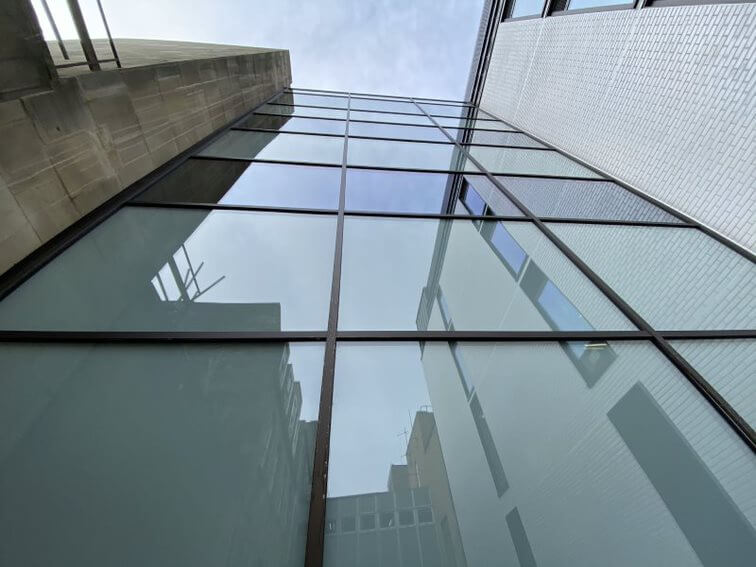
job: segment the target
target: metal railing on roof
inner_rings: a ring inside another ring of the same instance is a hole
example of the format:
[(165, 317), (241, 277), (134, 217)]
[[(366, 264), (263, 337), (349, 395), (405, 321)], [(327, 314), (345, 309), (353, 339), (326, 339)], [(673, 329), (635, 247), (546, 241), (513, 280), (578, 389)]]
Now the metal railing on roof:
[[(101, 70), (101, 63), (108, 63), (115, 62), (118, 68), (122, 67), (100, 0), (96, 0), (109, 43), (113, 57), (106, 59), (98, 59), (94, 46), (89, 34), (78, 0), (66, 0), (86, 61), (64, 63), (55, 65), (55, 69), (68, 68), (84, 65), (88, 65), (90, 70), (95, 71)], [(46, 0), (40, 0), (57, 42), (64, 60), (70, 61), (70, 56), (60, 35), (57, 25)]]

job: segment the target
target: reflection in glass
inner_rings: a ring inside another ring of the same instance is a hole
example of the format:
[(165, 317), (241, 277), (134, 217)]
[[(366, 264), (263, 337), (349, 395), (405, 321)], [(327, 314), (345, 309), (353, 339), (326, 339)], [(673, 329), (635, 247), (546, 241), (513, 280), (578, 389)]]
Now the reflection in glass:
[(420, 114), (421, 112), (413, 103), (401, 101), (358, 98), (359, 97), (352, 97), (351, 102), (351, 110), (370, 111), (377, 111), (399, 113), (405, 113)]
[(435, 117), (445, 117), (458, 118), (467, 117), (468, 113), (474, 113), (476, 109), (470, 106), (450, 105), (423, 103), (419, 103), (424, 110)]
[(544, 4), (544, 0), (516, 0), (516, 1), (509, 17), (515, 18), (534, 15), (540, 15)]
[(587, 8), (594, 8), (615, 5), (625, 5), (631, 8), (633, 3), (626, 0), (569, 0), (567, 10), (577, 10)]
[(333, 118), (342, 120), (346, 120), (346, 110), (323, 108), (300, 106), (291, 106), (276, 104), (266, 104), (256, 110), (255, 113), (260, 114), (265, 114), (282, 115), (298, 117), (329, 118)]
[(323, 358), (321, 344), (272, 344), (177, 345), (1, 344), (3, 371), (0, 375), (0, 412), (4, 435), (0, 436), (0, 525), (4, 565), (173, 565), (192, 566), (303, 565)]
[[(348, 218), (345, 223), (339, 325), (343, 330), (443, 330), (448, 328), (437, 312), (436, 300), (439, 289), (443, 290), (456, 330), (534, 330), (633, 329), (632, 325), (548, 240), (537, 228), (526, 222), (509, 222), (456, 220)], [(547, 275), (546, 280), (561, 289), (562, 299), (542, 298), (544, 280), (532, 278), (531, 270), (539, 270)], [(572, 312), (572, 318), (554, 314), (555, 310)]]
[(466, 146), (468, 153), (490, 172), (500, 174), (515, 174), (546, 175), (568, 177), (582, 177), (602, 179), (600, 175), (555, 151), (534, 150), (534, 149), (479, 146)]
[(522, 212), (485, 176), (464, 175), (465, 181), (460, 192), (460, 201), (467, 210), (467, 214), (483, 216), (523, 216)]
[(545, 148), (544, 145), (534, 140), (525, 134), (517, 132), (511, 132), (484, 130), (473, 130), (469, 143), (479, 144), (500, 145), (505, 145), (536, 148)]
[(325, 136), (314, 136), (299, 134), (243, 131), (239, 130), (230, 130), (225, 134), (198, 153), (198, 155), (208, 157), (299, 162), (310, 163), (341, 164), (343, 159), (344, 138)]
[(317, 106), (347, 109), (348, 100), (346, 97), (315, 94), (296, 93), (286, 92), (273, 101), (275, 104)]
[(327, 511), (330, 525), (338, 525), (336, 519), (375, 514), (376, 528), (356, 533), (335, 529), (326, 534), (325, 563), (328, 567), (359, 565), (363, 558), (390, 565), (612, 565), (632, 567), (639, 565), (749, 565), (756, 550), (755, 512), (750, 504), (755, 497), (756, 456), (664, 356), (646, 341), (593, 344), (592, 350), (609, 349), (615, 354), (594, 388), (587, 388), (582, 372), (559, 343), (452, 343), (428, 341), (421, 343), (343, 343), (338, 346), (331, 434)]
[(348, 165), (359, 166), (401, 168), (415, 169), (455, 171), (460, 170), (477, 171), (476, 167), (468, 160), (463, 159), (458, 149), (450, 144), (434, 144), (418, 142), (403, 142), (350, 138), (348, 148), (347, 161)]
[(349, 128), (349, 136), (360, 136), (401, 139), (411, 140), (449, 142), (448, 138), (444, 134), (439, 128), (409, 125), (387, 124), (364, 122), (350, 121)]
[(327, 323), (336, 223), (333, 216), (248, 212), (126, 207), (74, 244), (0, 302), (0, 328), (27, 330), (247, 330), (264, 331), (325, 329)]
[(548, 223), (551, 230), (573, 250), (594, 271), (657, 330), (738, 329), (753, 329), (756, 325), (756, 266), (750, 261), (697, 229), (690, 228), (598, 225), (594, 224)]
[(428, 126), (433, 126), (432, 122), (425, 115), (417, 114), (399, 114), (372, 112), (354, 110), (350, 110), (350, 120), (358, 120), (397, 123), (404, 124), (414, 124)]
[(461, 119), (442, 117), (433, 118), (441, 127), (460, 128), (465, 128), (481, 130), (506, 131), (514, 131), (514, 128), (503, 122), (493, 119), (488, 119), (485, 117), (476, 120), (468, 119)]
[(294, 117), (258, 114), (254, 114), (240, 126), (247, 128), (274, 130), (284, 132), (298, 132), (311, 133), (334, 134), (343, 135), (345, 131), (345, 121), (326, 119)]
[(379, 211), (425, 213), (444, 213), (444, 195), (462, 180), (460, 174), (445, 174), (414, 172), (359, 169), (348, 169), (346, 180), (346, 209), (354, 211)]
[(338, 208), (340, 178), (342, 172), (339, 168), (207, 159), (191, 159), (150, 187), (138, 200), (149, 202), (181, 202), (214, 203), (233, 205), (308, 208)]
[(754, 380), (754, 369), (756, 369), (756, 339), (720, 339), (718, 340), (706, 340), (670, 341), (671, 345), (711, 384), (751, 427), (756, 428), (756, 380)]
[(625, 220), (655, 222), (682, 222), (677, 218), (642, 198), (609, 181), (596, 181), (538, 178), (510, 177), (497, 177), (500, 182), (535, 215), (547, 217), (576, 218), (610, 220)]

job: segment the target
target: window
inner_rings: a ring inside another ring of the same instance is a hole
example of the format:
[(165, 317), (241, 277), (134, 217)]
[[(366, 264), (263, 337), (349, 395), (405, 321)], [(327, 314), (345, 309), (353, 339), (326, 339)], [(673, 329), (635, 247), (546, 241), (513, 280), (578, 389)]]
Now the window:
[(379, 211), (425, 213), (442, 213), (444, 196), (448, 187), (453, 187), (460, 175), (456, 174), (448, 174), (360, 169), (348, 169), (346, 181), (346, 209), (354, 211)]
[(390, 124), (350, 121), (349, 128), (349, 136), (361, 136), (412, 140), (423, 141), (450, 142), (444, 132), (435, 126), (429, 127), (409, 125)]
[(552, 175), (550, 176), (593, 178), (602, 179), (600, 175), (557, 152), (519, 148), (502, 148), (483, 146), (468, 146), (466, 148), (472, 158), (476, 159), (481, 165), (492, 173), (509, 174)]
[(376, 528), (376, 519), (374, 514), (362, 514), (360, 517), (360, 528), (362, 531), (373, 530)]
[(346, 120), (346, 110), (300, 106), (291, 106), (275, 104), (266, 104), (256, 110), (256, 113), (268, 115), (283, 115), (293, 117), (328, 118)]
[(405, 113), (420, 114), (421, 112), (414, 103), (408, 102), (389, 100), (370, 99), (364, 98), (352, 97), (351, 102), (351, 110), (368, 111), (376, 111), (398, 113)]
[(458, 149), (450, 144), (435, 144), (415, 142), (398, 142), (382, 140), (358, 139), (349, 139), (347, 160), (349, 165), (358, 166), (454, 171), (477, 171), (476, 167), (468, 160), (464, 160)]
[(385, 122), (404, 124), (412, 124), (428, 126), (432, 126), (432, 122), (424, 115), (418, 114), (394, 114), (390, 113), (374, 112), (355, 110), (350, 110), (350, 120)]
[(243, 125), (245, 128), (274, 130), (282, 132), (291, 132), (325, 134), (344, 135), (345, 129), (345, 122), (338, 120), (281, 116), (272, 115), (254, 114), (251, 118), (245, 121)]
[(544, 5), (544, 0), (516, 0), (509, 16), (511, 18), (516, 18), (530, 16), (541, 15)]
[(200, 156), (223, 158), (241, 159), (333, 164), (341, 164), (344, 144), (344, 138), (325, 136), (310, 136), (302, 134), (259, 132), (231, 130), (199, 153)]

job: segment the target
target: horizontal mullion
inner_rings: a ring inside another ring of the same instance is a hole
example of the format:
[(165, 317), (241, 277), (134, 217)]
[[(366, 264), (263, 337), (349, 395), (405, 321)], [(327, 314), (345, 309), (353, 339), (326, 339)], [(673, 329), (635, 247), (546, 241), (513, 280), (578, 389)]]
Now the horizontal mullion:
[(488, 144), (472, 142), (458, 142), (465, 150), (479, 146), (491, 147), (495, 147), (517, 149), (522, 149), (538, 151), (547, 151), (557, 153), (554, 149), (546, 147), (539, 147), (525, 146), (509, 144)]
[(337, 340), (348, 341), (398, 340), (429, 340), (452, 341), (538, 341), (623, 340), (649, 340), (652, 335), (643, 331), (457, 331), (337, 331)]
[(744, 330), (685, 330), (657, 331), (658, 334), (666, 340), (701, 340), (716, 339), (720, 340), (733, 339), (756, 339), (756, 329), (746, 329)]
[[(405, 97), (397, 95), (382, 95), (371, 93), (352, 92), (321, 89), (311, 89), (299, 87), (295, 87), (284, 91), (285, 92), (296, 92), (301, 91), (321, 93), (334, 93), (340, 95), (352, 95), (357, 98), (372, 98), (377, 100), (388, 99), (392, 99), (410, 102), (412, 97)], [(416, 100), (432, 102), (451, 103), (455, 105), (470, 105), (469, 101), (459, 101), (447, 99), (434, 99), (420, 98)]]
[(698, 228), (694, 225), (680, 222), (680, 223), (665, 221), (651, 221), (633, 220), (611, 219), (581, 218), (559, 217), (552, 217), (536, 215), (542, 222), (577, 224), (592, 224), (615, 225), (643, 226), (654, 227), (687, 228)]
[(280, 213), (312, 214), (325, 215), (337, 215), (338, 211), (336, 208), (332, 209), (262, 206), (219, 203), (193, 202), (161, 201), (159, 202), (135, 200), (128, 203), (124, 206), (142, 207), (145, 208), (179, 208), (202, 209), (232, 210)]

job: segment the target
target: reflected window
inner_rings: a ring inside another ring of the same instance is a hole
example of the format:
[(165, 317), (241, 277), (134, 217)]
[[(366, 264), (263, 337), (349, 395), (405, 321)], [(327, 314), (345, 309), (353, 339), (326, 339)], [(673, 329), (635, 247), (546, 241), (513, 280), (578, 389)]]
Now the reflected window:
[(248, 212), (126, 207), (75, 243), (0, 303), (0, 327), (7, 329), (48, 330), (194, 330), (241, 331), (318, 330), (327, 326), (336, 224), (335, 216)]
[(406, 526), (413, 525), (415, 522), (413, 510), (409, 510), (399, 510), (398, 514), (399, 518), (399, 526)]
[(460, 193), (460, 199), (470, 215), (483, 216), (523, 216), (520, 210), (486, 177), (465, 175), (463, 184)]
[(591, 8), (595, 8), (607, 6), (625, 5), (632, 9), (633, 3), (626, 0), (568, 0), (567, 10), (577, 10)]
[(380, 528), (388, 528), (395, 527), (395, 518), (393, 512), (381, 512), (380, 515)]
[(346, 516), (341, 519), (341, 532), (352, 532), (356, 531), (356, 518), (353, 516)]
[(515, 4), (511, 11), (510, 18), (517, 18), (527, 16), (540, 15), (543, 9), (544, 4), (544, 0), (516, 0)]
[(345, 131), (345, 121), (327, 119), (295, 117), (255, 114), (241, 125), (245, 128), (276, 130), (274, 131), (343, 135)]
[(461, 176), (457, 174), (442, 174), (417, 172), (351, 169), (347, 169), (346, 187), (346, 209), (356, 211), (376, 211), (426, 213), (443, 213), (444, 195), (458, 182)]
[(0, 345), (0, 406), (5, 434), (0, 437), (0, 524), (3, 534), (3, 557), (8, 565), (111, 565), (115, 562), (133, 565), (303, 565), (304, 560), (324, 350), (323, 345), (309, 343), (125, 345), (25, 343)]
[(189, 159), (175, 170), (161, 179), (137, 198), (141, 202), (174, 202), (217, 203), (229, 205), (337, 209), (338, 205), (341, 170), (336, 167), (323, 167), (207, 159)]
[(207, 147), (200, 151), (198, 155), (208, 157), (237, 159), (281, 161), (332, 164), (341, 164), (343, 160), (344, 139), (339, 137), (306, 135), (302, 134), (259, 132), (235, 130), (230, 130)]

